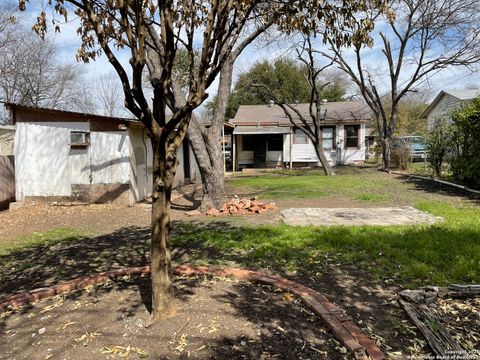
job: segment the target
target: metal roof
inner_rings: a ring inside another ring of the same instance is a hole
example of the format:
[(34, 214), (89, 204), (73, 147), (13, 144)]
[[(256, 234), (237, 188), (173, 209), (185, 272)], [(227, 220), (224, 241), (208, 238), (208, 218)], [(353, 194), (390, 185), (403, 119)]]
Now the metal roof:
[(252, 135), (257, 134), (289, 134), (291, 130), (290, 127), (272, 127), (250, 126), (237, 126), (233, 132), (234, 135), (244, 134), (248, 134)]
[(24, 110), (37, 111), (47, 113), (51, 113), (80, 116), (78, 117), (95, 118), (101, 120), (105, 120), (114, 121), (134, 123), (140, 123), (137, 119), (130, 118), (112, 117), (94, 114), (85, 113), (56, 109), (40, 107), (24, 105), (13, 103), (4, 102), (5, 106), (12, 110), (17, 109)]

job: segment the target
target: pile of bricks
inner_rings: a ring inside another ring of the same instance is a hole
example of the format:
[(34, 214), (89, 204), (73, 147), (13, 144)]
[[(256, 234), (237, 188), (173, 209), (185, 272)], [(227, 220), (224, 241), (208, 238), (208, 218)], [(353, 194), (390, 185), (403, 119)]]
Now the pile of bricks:
[(212, 208), (207, 211), (206, 215), (215, 217), (218, 216), (230, 215), (235, 216), (240, 216), (244, 215), (257, 214), (271, 210), (275, 210), (277, 208), (275, 203), (264, 203), (259, 201), (257, 197), (250, 199), (245, 198), (239, 199), (237, 196), (232, 199), (223, 205), (221, 209), (219, 210)]

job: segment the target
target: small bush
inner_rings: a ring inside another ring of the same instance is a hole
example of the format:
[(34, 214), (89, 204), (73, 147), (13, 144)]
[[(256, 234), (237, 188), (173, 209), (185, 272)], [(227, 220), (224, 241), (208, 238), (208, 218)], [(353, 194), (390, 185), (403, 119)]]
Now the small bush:
[(451, 136), (452, 142), (452, 159), (450, 164), (453, 178), (467, 185), (476, 187), (480, 187), (480, 98), (477, 98), (452, 114), (452, 132)]
[(397, 145), (392, 148), (391, 153), (391, 164), (393, 168), (398, 168), (402, 170), (406, 170), (408, 169), (409, 157), (409, 150), (408, 145), (400, 141)]
[(428, 135), (426, 147), (428, 155), (430, 166), (434, 172), (437, 177), (440, 177), (442, 172), (442, 165), (446, 159), (448, 153), (451, 152), (452, 139), (451, 138), (451, 127), (446, 120), (442, 119), (436, 119), (432, 131)]

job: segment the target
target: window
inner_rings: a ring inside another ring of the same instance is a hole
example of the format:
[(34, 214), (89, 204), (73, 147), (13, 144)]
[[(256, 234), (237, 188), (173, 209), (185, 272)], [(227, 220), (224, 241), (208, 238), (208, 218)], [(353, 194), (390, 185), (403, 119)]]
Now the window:
[(335, 128), (333, 127), (324, 127), (321, 129), (322, 139), (323, 149), (327, 149), (327, 150), (336, 148), (335, 147)]
[(281, 134), (277, 134), (273, 135), (269, 135), (268, 138), (268, 151), (282, 151), (283, 149), (283, 135)]
[(243, 135), (242, 149), (244, 151), (253, 151), (255, 147), (255, 136), (253, 135)]
[(345, 147), (348, 148), (358, 148), (359, 146), (359, 126), (357, 125), (346, 125), (345, 128)]
[(70, 146), (73, 147), (88, 147), (90, 143), (90, 134), (89, 132), (77, 131), (71, 131), (70, 136)]
[(308, 142), (308, 138), (306, 134), (300, 129), (295, 129), (294, 133), (293, 142), (295, 144), (305, 144)]

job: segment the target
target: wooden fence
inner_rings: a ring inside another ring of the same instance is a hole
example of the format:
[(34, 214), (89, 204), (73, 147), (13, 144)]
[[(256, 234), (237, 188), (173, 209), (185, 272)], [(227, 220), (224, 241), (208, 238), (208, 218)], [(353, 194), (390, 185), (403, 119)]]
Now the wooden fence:
[(0, 156), (0, 210), (8, 209), (10, 203), (15, 201), (15, 181), (14, 160), (14, 156)]

